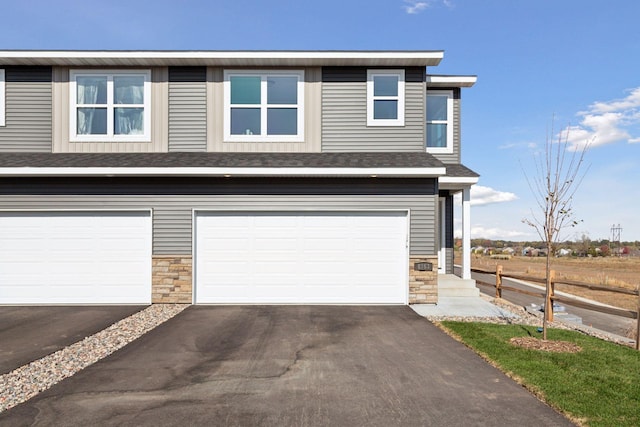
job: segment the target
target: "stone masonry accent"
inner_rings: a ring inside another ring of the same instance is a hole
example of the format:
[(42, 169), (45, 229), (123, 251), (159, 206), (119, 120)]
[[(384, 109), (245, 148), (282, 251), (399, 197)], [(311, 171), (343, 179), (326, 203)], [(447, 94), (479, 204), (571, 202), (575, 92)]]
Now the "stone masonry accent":
[[(410, 257), (409, 264), (409, 304), (434, 304), (438, 302), (438, 261), (437, 256), (425, 256), (423, 257)], [(433, 271), (416, 271), (413, 266), (419, 262), (428, 262), (433, 264)]]
[(193, 288), (192, 271), (192, 255), (154, 255), (152, 259), (152, 303), (192, 303)]

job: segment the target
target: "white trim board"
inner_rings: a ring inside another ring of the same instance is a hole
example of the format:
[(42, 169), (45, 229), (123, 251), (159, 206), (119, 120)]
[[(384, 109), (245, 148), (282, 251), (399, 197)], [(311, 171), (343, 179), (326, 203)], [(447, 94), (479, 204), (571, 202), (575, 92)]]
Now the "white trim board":
[(0, 176), (216, 176), (225, 177), (238, 176), (242, 177), (251, 176), (335, 176), (358, 177), (443, 177), (446, 173), (446, 167), (404, 168), (312, 168), (299, 167), (285, 168), (217, 167), (187, 167), (183, 168), (175, 167), (152, 167), (146, 168), (112, 167), (9, 167), (0, 169)]

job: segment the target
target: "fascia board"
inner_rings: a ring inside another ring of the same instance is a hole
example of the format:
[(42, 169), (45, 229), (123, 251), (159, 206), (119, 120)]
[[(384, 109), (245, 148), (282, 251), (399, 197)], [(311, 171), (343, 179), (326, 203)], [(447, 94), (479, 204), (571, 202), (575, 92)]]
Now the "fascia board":
[(446, 168), (442, 167), (422, 168), (291, 168), (249, 168), (245, 167), (225, 168), (190, 167), (182, 168), (164, 168), (160, 167), (138, 168), (108, 167), (45, 167), (41, 168), (31, 167), (21, 167), (9, 168), (0, 168), (0, 176), (9, 177), (17, 176), (22, 177), (49, 176), (223, 176), (247, 177), (256, 176), (292, 176), (325, 177), (330, 176), (347, 177), (442, 177), (446, 172)]

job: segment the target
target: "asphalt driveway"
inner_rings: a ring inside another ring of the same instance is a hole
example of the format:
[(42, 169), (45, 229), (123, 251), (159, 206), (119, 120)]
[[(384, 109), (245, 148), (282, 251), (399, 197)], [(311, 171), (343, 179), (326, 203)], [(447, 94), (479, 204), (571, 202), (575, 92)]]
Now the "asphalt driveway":
[(504, 375), (405, 306), (193, 306), (117, 352), (19, 406), (0, 414), (0, 425), (241, 425), (303, 426), (308, 425), (354, 426), (435, 425), (440, 426), (481, 425), (573, 425)]
[(0, 306), (0, 374), (4, 374), (33, 361), (41, 358), (98, 332), (118, 321), (142, 310), (145, 306)]

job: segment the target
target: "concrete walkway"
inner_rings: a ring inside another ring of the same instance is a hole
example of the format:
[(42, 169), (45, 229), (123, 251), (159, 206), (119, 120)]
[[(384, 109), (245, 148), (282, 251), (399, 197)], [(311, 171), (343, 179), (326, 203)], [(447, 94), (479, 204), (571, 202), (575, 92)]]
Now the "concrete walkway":
[(445, 297), (443, 296), (438, 298), (438, 304), (416, 304), (409, 306), (418, 314), (425, 317), (432, 316), (472, 317), (493, 317), (512, 318), (517, 316), (512, 313), (497, 306), (479, 296), (459, 297)]

